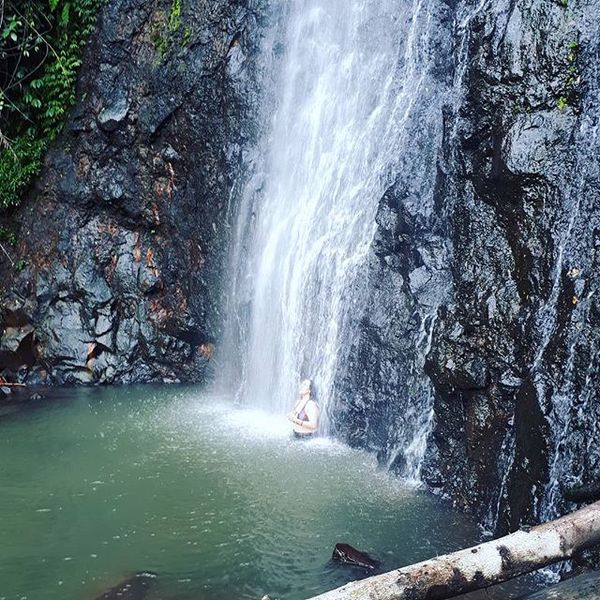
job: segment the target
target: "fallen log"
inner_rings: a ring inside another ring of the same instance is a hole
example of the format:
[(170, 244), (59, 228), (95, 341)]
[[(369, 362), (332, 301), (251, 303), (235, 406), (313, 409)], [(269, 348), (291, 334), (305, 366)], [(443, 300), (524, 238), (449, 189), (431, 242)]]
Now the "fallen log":
[(558, 519), (538, 526), (520, 530), (504, 537), (469, 548), (359, 581), (351, 582), (339, 588), (314, 597), (309, 600), (443, 600), (464, 593), (496, 584), (560, 561), (569, 559), (580, 551), (600, 543), (600, 501)]

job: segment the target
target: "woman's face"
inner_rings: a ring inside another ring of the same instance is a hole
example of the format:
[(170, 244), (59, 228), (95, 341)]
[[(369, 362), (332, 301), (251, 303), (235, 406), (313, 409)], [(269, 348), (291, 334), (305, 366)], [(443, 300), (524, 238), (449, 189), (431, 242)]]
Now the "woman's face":
[(303, 395), (310, 394), (310, 384), (307, 382), (303, 382), (300, 384), (299, 391), (300, 395)]

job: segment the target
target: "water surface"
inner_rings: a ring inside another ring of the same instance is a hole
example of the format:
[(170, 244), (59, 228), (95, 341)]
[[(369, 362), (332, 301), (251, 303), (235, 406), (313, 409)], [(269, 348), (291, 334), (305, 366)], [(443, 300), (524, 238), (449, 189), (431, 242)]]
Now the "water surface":
[(329, 559), (335, 542), (347, 542), (380, 558), (387, 569), (421, 560), (474, 542), (478, 536), (475, 525), (436, 500), (380, 470), (373, 456), (329, 440), (293, 441), (286, 420), (256, 411), (239, 409), (194, 387), (132, 387), (57, 389), (36, 406), (0, 416), (0, 599), (61, 600), (93, 598), (131, 572), (146, 570), (158, 573), (159, 580), (149, 597), (168, 599), (260, 598), (264, 593), (291, 600), (305, 598), (358, 577), (359, 573), (332, 564)]

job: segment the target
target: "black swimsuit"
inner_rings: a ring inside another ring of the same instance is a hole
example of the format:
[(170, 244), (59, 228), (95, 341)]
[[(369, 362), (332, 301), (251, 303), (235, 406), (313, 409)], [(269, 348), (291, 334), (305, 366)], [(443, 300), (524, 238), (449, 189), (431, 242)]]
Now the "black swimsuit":
[[(294, 438), (299, 439), (309, 439), (315, 436), (316, 431), (310, 432), (299, 432), (294, 430), (293, 433)], [(298, 413), (298, 417), (303, 423), (310, 421), (306, 412), (306, 406), (307, 402), (302, 409), (300, 413)]]

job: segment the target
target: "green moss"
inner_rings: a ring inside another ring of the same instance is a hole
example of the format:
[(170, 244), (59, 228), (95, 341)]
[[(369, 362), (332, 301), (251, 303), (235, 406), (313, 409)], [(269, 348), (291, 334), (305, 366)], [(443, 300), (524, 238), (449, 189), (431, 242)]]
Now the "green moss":
[(563, 111), (568, 107), (569, 103), (569, 102), (566, 96), (560, 96), (557, 100), (556, 107), (557, 105), (558, 110)]
[[(175, 35), (181, 27), (181, 0), (172, 0), (168, 16), (166, 22), (160, 22), (155, 24), (152, 30), (151, 36), (151, 40), (158, 53), (162, 59), (172, 46)], [(184, 31), (181, 45), (185, 46), (191, 35), (191, 31), (187, 27)]]
[(563, 112), (568, 106), (575, 106), (577, 101), (577, 88), (579, 84), (580, 76), (577, 63), (580, 51), (580, 44), (578, 40), (574, 39), (568, 42), (566, 46), (566, 62), (567, 66), (564, 73), (563, 82), (561, 93), (556, 102), (556, 107)]
[(25, 259), (21, 258), (14, 263), (14, 267), (17, 272), (20, 272), (25, 269), (28, 265), (28, 261)]
[(567, 59), (570, 64), (576, 63), (579, 53), (580, 47), (578, 40), (572, 40), (567, 44), (568, 52)]
[(189, 27), (185, 27), (184, 31), (182, 36), (181, 45), (182, 48), (186, 48), (189, 44), (191, 38), (192, 32), (191, 28)]
[(169, 16), (168, 27), (171, 32), (176, 32), (180, 28), (181, 24), (181, 0), (173, 0)]
[(16, 244), (17, 240), (16, 234), (10, 229), (4, 226), (0, 225), (0, 242), (5, 242), (9, 244), (14, 246)]
[(151, 35), (151, 40), (155, 48), (159, 54), (161, 58), (165, 55), (168, 50), (170, 44), (168, 38), (163, 35), (162, 28), (158, 25), (153, 28)]

